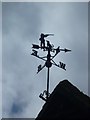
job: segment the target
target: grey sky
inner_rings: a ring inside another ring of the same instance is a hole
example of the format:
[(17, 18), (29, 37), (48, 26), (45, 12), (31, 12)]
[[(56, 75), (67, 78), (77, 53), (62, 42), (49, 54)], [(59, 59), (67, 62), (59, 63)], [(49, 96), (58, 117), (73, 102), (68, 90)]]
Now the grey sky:
[(90, 71), (90, 61), (89, 63), (90, 59), (90, 46), (89, 48), (90, 44), (90, 39), (89, 41), (90, 35), (90, 1), (88, 4), (88, 75), (89, 73), (88, 78), (88, 93), (90, 97), (90, 73), (89, 75)]
[(89, 2), (89, 0), (2, 0), (0, 1), (7, 2)]
[(52, 92), (56, 85), (63, 79), (67, 79), (76, 86), (83, 92), (88, 95), (88, 3), (3, 3), (2, 10), (2, 32), (3, 39), (2, 37), (3, 42), (2, 46), (3, 48), (2, 53), (3, 61), (2, 66), (3, 64), (3, 117), (36, 117), (40, 110), (44, 102), (38, 97), (41, 92), (46, 89), (46, 68), (41, 71), (38, 75), (36, 73), (38, 64), (44, 64), (44, 62), (35, 58), (35, 57), (31, 56), (31, 47), (32, 43), (39, 44), (39, 36), (41, 32), (48, 33), (54, 33), (56, 36), (47, 38), (56, 46), (61, 46), (61, 48), (68, 48), (73, 51), (70, 53), (61, 53), (54, 59), (57, 63), (60, 61), (66, 63), (66, 67), (67, 71), (63, 71), (62, 69), (56, 68), (54, 65), (50, 71), (50, 91)]
[(0, 1), (0, 117), (1, 119), (2, 111), (2, 5)]

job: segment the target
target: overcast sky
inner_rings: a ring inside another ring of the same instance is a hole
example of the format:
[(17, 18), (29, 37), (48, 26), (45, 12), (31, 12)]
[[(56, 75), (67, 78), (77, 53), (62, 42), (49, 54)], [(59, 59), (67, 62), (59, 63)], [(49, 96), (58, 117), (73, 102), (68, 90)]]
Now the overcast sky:
[(2, 5), (0, 1), (0, 117), (1, 119), (2, 111)]
[[(41, 32), (46, 33), (54, 33), (54, 37), (48, 37), (51, 43), (55, 45), (55, 47), (68, 48), (73, 51), (70, 53), (65, 53), (63, 52), (58, 54), (54, 60), (58, 63), (61, 61), (66, 64), (66, 71), (65, 71), (54, 66), (52, 68), (50, 71), (50, 92), (52, 92), (56, 85), (62, 80), (67, 79), (73, 84), (80, 89), (83, 93), (88, 94), (88, 3), (26, 3), (3, 3), (2, 8), (2, 45), (2, 52), (3, 64), (2, 62), (3, 67), (2, 71), (3, 83), (3, 92), (2, 90), (3, 96), (3, 117), (26, 117), (33, 118), (37, 116), (42, 107), (44, 103), (38, 96), (42, 92), (46, 89), (46, 77), (47, 69), (45, 68), (38, 74), (36, 74), (37, 70), (37, 66), (40, 64), (44, 65), (44, 62), (30, 55), (32, 51), (31, 52), (32, 43), (40, 44), (39, 37)], [(40, 55), (42, 53), (39, 51)]]
[(89, 2), (89, 0), (2, 0), (0, 1), (7, 2)]

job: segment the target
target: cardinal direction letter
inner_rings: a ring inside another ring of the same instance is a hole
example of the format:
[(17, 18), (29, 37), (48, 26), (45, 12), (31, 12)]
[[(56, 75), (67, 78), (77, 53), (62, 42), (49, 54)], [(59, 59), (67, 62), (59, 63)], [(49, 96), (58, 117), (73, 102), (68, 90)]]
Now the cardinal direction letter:
[(38, 56), (37, 55), (38, 52), (36, 50), (31, 50), (34, 52), (30, 55)]
[(45, 66), (45, 63), (42, 67), (41, 63), (38, 67), (37, 75)]
[(67, 65), (61, 62), (58, 63), (60, 63), (59, 66), (61, 68), (65, 70), (67, 69), (65, 68), (66, 66)]
[(38, 73), (42, 70), (42, 66), (41, 63), (38, 67), (38, 69), (37, 73)]

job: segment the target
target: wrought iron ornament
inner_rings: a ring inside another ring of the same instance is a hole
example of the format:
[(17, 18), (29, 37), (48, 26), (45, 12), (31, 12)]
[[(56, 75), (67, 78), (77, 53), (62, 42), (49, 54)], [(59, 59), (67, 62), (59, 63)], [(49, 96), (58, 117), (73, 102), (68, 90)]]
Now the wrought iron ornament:
[[(38, 58), (43, 60), (44, 61), (45, 61), (44, 65), (42, 67), (41, 63), (38, 67), (38, 69), (37, 73), (38, 73), (45, 67), (47, 67), (48, 70), (47, 75), (47, 90), (43, 90), (45, 91), (38, 96), (43, 99), (45, 102), (47, 100), (50, 95), (49, 90), (49, 70), (52, 65), (54, 65), (58, 67), (64, 69), (62, 70), (66, 70), (66, 64), (65, 64), (61, 62), (58, 63), (60, 64), (56, 64), (54, 60), (53, 60), (58, 53), (62, 51), (66, 52), (70, 52), (71, 50), (64, 48), (66, 49), (61, 49), (59, 45), (57, 48), (54, 48), (54, 45), (50, 43), (50, 41), (44, 39), (49, 36), (54, 36), (54, 34), (45, 34), (41, 33), (39, 40), (40, 40), (40, 45), (32, 44), (32, 54), (30, 54)], [(38, 50), (37, 52), (36, 49), (40, 49), (44, 51), (44, 52), (47, 51), (47, 53), (48, 51), (47, 56), (40, 57), (38, 54)], [(55, 53), (52, 57), (51, 52)], [(48, 42), (47, 43), (47, 44), (44, 43)]]

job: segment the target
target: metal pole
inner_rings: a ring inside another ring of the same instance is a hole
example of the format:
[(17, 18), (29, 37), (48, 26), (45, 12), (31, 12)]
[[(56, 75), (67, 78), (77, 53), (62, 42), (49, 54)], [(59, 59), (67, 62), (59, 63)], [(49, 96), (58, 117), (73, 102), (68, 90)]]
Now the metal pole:
[(49, 96), (49, 68), (48, 66), (47, 78), (47, 100)]

